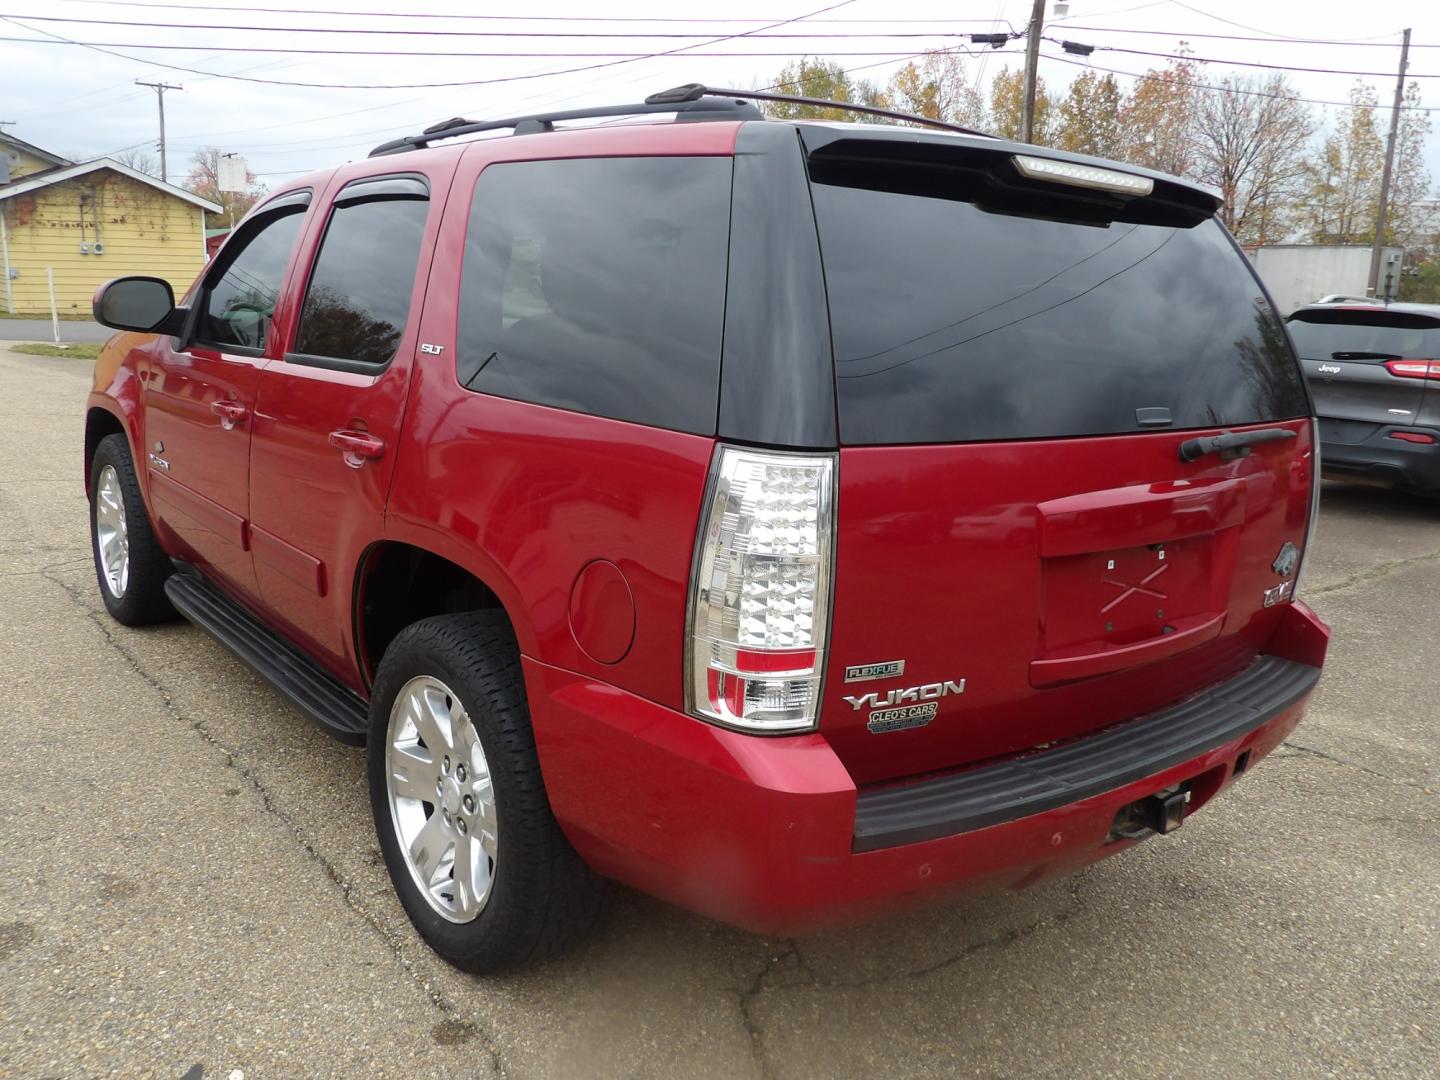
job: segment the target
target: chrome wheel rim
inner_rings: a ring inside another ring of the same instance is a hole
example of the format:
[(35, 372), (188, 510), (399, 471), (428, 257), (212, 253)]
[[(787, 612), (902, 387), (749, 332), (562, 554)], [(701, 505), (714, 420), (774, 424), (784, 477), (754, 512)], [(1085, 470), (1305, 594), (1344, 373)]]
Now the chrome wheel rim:
[(95, 495), (95, 539), (97, 560), (102, 579), (111, 595), (117, 599), (122, 599), (128, 586), (129, 556), (128, 532), (122, 490), (118, 474), (113, 466), (105, 465), (100, 474)]
[(472, 722), (460, 700), (442, 681), (428, 675), (411, 679), (400, 690), (390, 714), (385, 748), (388, 800), (394, 833), (411, 877), (432, 910), (451, 922), (468, 923), (481, 913), (492, 891), (498, 845), (496, 802), (488, 763)]

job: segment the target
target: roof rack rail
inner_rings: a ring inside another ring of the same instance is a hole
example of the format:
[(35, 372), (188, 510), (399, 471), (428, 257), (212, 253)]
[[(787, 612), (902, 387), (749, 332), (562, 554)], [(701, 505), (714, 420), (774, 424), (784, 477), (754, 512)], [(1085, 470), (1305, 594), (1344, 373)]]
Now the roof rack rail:
[(645, 103), (589, 107), (486, 121), (474, 121), (458, 117), (434, 124), (418, 134), (389, 141), (374, 148), (368, 156), (377, 157), (425, 148), (435, 141), (493, 130), (513, 129), (516, 135), (553, 131), (556, 122), (592, 118), (675, 112), (677, 120), (742, 120), (763, 118), (759, 109), (746, 102), (716, 98), (694, 98), (685, 101), (653, 103), (648, 99)]
[(926, 117), (869, 105), (768, 92), (711, 88), (695, 82), (650, 95), (643, 103), (579, 108), (496, 120), (472, 121), (459, 116), (434, 124), (418, 134), (392, 140), (375, 147), (367, 156), (378, 157), (426, 148), (436, 141), (488, 131), (510, 129), (517, 135), (553, 131), (556, 122), (614, 116), (674, 113), (677, 121), (762, 119), (763, 115), (752, 101), (768, 101), (831, 108), (909, 122), (971, 135), (987, 135), (977, 130)]

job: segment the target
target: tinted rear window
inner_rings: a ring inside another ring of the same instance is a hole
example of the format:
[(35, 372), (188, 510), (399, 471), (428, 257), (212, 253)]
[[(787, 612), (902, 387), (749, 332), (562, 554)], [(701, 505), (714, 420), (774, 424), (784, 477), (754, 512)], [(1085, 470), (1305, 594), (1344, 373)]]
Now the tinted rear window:
[(1332, 309), (1300, 312), (1291, 317), (1288, 326), (1297, 351), (1302, 357), (1318, 360), (1333, 359), (1336, 353), (1370, 353), (1417, 359), (1440, 358), (1440, 320), (1419, 314), (1400, 312), (1367, 312)]
[(1309, 402), (1282, 329), (1243, 257), (1213, 219), (1189, 228), (1134, 222), (1084, 223), (985, 211), (971, 202), (947, 196), (945, 179), (932, 170), (922, 187), (903, 186), (885, 168), (846, 172), (835, 184), (812, 172), (812, 186), (828, 290), (836, 363), (841, 439), (845, 444), (938, 443), (1135, 432), (1137, 408), (1169, 408), (1175, 429), (1261, 422), (1307, 415)]
[(670, 157), (559, 160), (491, 165), (476, 184), (466, 240), (458, 336), (457, 377), (470, 390), (688, 432), (714, 434), (724, 311), (732, 160)]

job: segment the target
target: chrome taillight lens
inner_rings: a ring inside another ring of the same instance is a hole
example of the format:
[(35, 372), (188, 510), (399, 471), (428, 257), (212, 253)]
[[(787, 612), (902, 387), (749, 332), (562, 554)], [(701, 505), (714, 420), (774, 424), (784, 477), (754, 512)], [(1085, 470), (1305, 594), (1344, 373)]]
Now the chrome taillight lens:
[(747, 731), (790, 732), (814, 728), (817, 722), (831, 602), (835, 466), (834, 456), (764, 452), (722, 445), (716, 449), (702, 513), (691, 585), (686, 662), (686, 707), (696, 717)]

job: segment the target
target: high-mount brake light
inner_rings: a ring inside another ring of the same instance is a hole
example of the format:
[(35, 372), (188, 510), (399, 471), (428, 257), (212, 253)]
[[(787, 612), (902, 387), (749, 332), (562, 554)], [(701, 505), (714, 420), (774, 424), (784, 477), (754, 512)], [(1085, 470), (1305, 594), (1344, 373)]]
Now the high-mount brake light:
[(1432, 359), (1402, 359), (1385, 361), (1385, 366), (1391, 374), (1399, 377), (1435, 380), (1440, 380), (1440, 360)]
[(1015, 155), (1013, 161), (1021, 174), (1031, 179), (1042, 180), (1137, 197), (1149, 195), (1153, 191), (1154, 181), (1148, 178), (1087, 165), (1024, 155)]
[(763, 452), (722, 445), (717, 447), (702, 513), (691, 586), (686, 662), (686, 709), (696, 717), (741, 730), (772, 733), (812, 730), (817, 721), (831, 602), (835, 465), (834, 455)]

